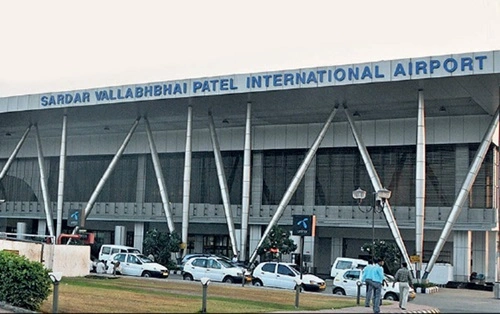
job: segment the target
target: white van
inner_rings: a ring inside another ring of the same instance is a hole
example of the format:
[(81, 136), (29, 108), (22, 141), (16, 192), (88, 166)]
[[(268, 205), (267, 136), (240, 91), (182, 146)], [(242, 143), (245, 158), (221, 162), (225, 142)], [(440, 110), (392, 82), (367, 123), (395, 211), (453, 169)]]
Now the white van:
[(362, 269), (369, 264), (366, 260), (352, 258), (342, 257), (337, 257), (331, 268), (331, 272), (330, 275), (333, 279), (337, 275), (340, 270), (349, 269), (356, 269), (354, 268)]
[(117, 253), (134, 253), (141, 254), (141, 251), (137, 248), (120, 245), (108, 244), (103, 244), (100, 249), (98, 259), (101, 261), (107, 261), (111, 259), (111, 256)]

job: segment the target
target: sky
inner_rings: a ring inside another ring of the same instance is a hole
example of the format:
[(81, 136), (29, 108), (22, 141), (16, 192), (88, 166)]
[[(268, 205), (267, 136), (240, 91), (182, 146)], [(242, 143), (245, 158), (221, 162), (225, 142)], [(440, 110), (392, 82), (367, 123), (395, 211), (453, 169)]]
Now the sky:
[(270, 0), (239, 1), (233, 0), (194, 0), (190, 1), (156, 0), (88, 0), (84, 1), (50, 0), (12, 0), (0, 2), (0, 97), (61, 91), (215, 76), (345, 64), (480, 51), (500, 50), (500, 0), (326, 0), (322, 1)]

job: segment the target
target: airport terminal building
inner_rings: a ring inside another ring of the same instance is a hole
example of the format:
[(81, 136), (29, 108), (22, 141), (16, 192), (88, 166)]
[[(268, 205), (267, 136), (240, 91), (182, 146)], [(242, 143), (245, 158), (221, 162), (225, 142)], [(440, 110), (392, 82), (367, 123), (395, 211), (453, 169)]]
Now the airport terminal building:
[[(142, 248), (143, 235), (152, 228), (181, 234), (187, 252), (217, 253), (229, 256), (238, 251), (242, 260), (250, 260), (271, 226), (276, 224), (292, 230), (293, 215), (314, 215), (316, 219), (316, 236), (306, 238), (304, 249), (308, 263), (318, 274), (327, 274), (337, 256), (359, 257), (367, 254), (359, 249), (373, 238), (396, 242), (407, 262), (416, 256), (429, 266), (440, 262), (453, 264), (454, 280), (466, 281), (472, 271), (486, 275), (486, 281), (497, 281), (499, 250), (499, 121), (500, 51), (489, 51), (257, 73), (240, 74), (27, 95), (0, 98), (0, 232), (37, 234), (55, 236), (76, 231), (68, 223), (68, 216), (76, 209), (82, 210), (81, 228), (94, 232), (100, 243), (120, 243)], [(377, 193), (387, 188), (392, 195), (378, 206), (375, 200)], [(367, 197), (360, 204), (352, 195), (357, 188), (365, 189)]]

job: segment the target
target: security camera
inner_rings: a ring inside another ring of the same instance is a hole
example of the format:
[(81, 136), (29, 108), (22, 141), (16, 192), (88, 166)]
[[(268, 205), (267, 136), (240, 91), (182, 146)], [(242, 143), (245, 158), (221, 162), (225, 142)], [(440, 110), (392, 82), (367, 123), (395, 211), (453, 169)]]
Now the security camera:
[(203, 277), (199, 280), (201, 280), (201, 284), (204, 286), (208, 286), (210, 282), (210, 278), (206, 277)]

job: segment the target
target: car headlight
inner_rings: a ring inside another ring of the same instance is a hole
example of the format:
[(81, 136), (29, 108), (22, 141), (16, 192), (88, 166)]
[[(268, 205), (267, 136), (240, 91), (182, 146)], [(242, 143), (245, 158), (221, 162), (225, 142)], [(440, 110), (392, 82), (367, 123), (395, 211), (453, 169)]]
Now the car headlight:
[(237, 276), (241, 276), (240, 277), (244, 275), (240, 272), (237, 272)]

